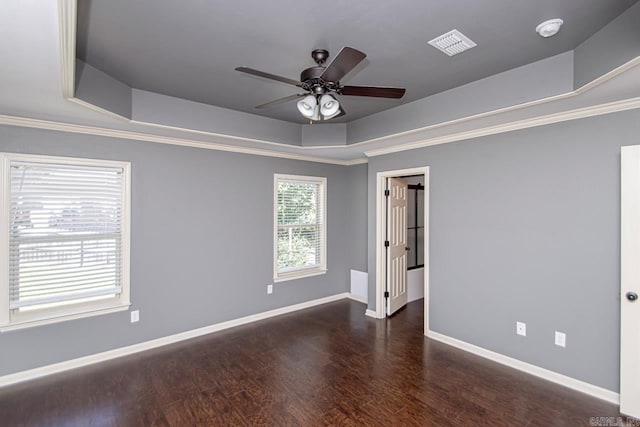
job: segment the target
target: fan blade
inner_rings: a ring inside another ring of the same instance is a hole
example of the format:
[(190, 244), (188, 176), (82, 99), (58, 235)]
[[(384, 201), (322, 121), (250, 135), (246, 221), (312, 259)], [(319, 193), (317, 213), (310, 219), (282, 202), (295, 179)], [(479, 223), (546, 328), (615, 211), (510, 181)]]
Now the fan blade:
[(326, 82), (338, 82), (365, 58), (366, 54), (350, 47), (344, 47), (327, 67), (322, 74), (320, 78)]
[(306, 96), (308, 94), (295, 94), (289, 96), (278, 99), (264, 104), (259, 105), (254, 108), (258, 109), (264, 109), (272, 107), (295, 99)]
[(301, 88), (301, 82), (295, 80), (280, 76), (264, 72), (250, 68), (246, 67), (238, 67), (234, 70), (256, 76), (278, 81), (296, 86)]
[(406, 89), (402, 88), (382, 87), (356, 86), (345, 86), (340, 89), (339, 93), (343, 95), (352, 96), (362, 96), (373, 97), (390, 98), (397, 99), (402, 98), (405, 93)]

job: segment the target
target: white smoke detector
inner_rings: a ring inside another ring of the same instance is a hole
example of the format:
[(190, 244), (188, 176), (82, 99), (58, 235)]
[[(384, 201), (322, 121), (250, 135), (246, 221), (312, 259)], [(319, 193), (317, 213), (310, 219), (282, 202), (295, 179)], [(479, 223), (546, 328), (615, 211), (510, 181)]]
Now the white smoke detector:
[(437, 37), (430, 41), (428, 43), (449, 56), (453, 56), (463, 52), (476, 46), (476, 43), (471, 40), (456, 29)]
[(536, 32), (541, 36), (545, 38), (550, 37), (556, 34), (560, 29), (563, 23), (563, 19), (552, 19), (543, 22), (539, 24), (536, 28)]

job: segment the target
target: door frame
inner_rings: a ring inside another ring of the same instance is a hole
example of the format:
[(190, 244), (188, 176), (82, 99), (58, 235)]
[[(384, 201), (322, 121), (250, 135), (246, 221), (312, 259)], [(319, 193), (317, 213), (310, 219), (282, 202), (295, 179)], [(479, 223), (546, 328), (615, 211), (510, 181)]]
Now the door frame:
[(640, 301), (632, 302), (627, 300), (626, 293), (631, 292), (640, 293), (640, 269), (637, 260), (640, 255), (640, 156), (640, 145), (621, 147), (621, 267), (620, 302), (620, 412), (635, 417), (640, 417), (640, 393), (637, 389), (637, 382), (640, 377), (640, 367), (637, 362), (640, 355), (640, 341), (637, 337), (638, 329), (637, 324), (640, 317)]
[(430, 303), (429, 294), (429, 278), (430, 274), (429, 263), (429, 199), (430, 195), (429, 176), (429, 166), (420, 167), (396, 170), (377, 172), (376, 177), (376, 237), (375, 241), (376, 249), (376, 273), (375, 277), (376, 289), (376, 304), (375, 317), (381, 319), (386, 317), (384, 297), (384, 280), (386, 273), (384, 240), (385, 236), (386, 215), (384, 195), (385, 185), (386, 178), (395, 177), (400, 177), (414, 175), (424, 175), (424, 237), (423, 247), (424, 249), (424, 293), (425, 297), (424, 312), (424, 334), (427, 335), (429, 319), (428, 312), (428, 308)]

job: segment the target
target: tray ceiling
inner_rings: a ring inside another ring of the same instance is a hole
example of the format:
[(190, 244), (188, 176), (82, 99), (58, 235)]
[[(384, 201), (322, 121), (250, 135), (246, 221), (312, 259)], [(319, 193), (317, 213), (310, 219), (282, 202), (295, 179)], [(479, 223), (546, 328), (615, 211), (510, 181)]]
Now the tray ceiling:
[[(336, 122), (350, 121), (560, 53), (571, 50), (638, 0), (543, 0), (524, 2), (505, 0), (482, 1), (472, 0), (454, 2), (406, 0), (375, 3), (363, 0), (341, 1), (319, 8), (317, 3), (288, 0), (219, 2), (160, 0), (121, 0), (99, 1), (78, 1), (77, 57), (134, 88), (297, 123), (305, 123), (292, 102), (267, 110), (255, 110), (254, 105), (299, 92), (296, 87), (235, 72), (234, 67), (246, 66), (297, 79), (301, 70), (314, 65), (309, 53), (315, 48), (325, 48), (334, 56), (344, 46), (352, 46), (367, 53), (367, 59), (341, 82), (348, 84), (407, 87), (407, 93), (402, 100), (392, 100), (341, 96), (340, 100), (349, 114)], [(448, 57), (427, 44), (430, 39), (456, 28), (479, 45), (456, 57)], [(561, 17), (566, 22), (557, 36), (545, 40), (535, 33), (537, 23), (553, 17)]]

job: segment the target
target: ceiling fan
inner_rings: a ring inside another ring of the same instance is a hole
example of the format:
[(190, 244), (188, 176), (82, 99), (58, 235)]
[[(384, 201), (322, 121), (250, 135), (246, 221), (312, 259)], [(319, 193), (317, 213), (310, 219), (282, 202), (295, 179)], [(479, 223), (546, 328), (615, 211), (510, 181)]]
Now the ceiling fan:
[(404, 88), (362, 86), (346, 86), (340, 84), (340, 80), (365, 58), (367, 54), (350, 47), (344, 47), (328, 66), (323, 66), (329, 56), (329, 51), (322, 49), (316, 49), (312, 51), (311, 55), (317, 65), (303, 70), (298, 81), (246, 67), (237, 67), (235, 70), (252, 75), (278, 81), (302, 88), (305, 92), (285, 97), (254, 107), (258, 109), (266, 109), (296, 99), (303, 98), (297, 104), (300, 113), (311, 121), (326, 120), (347, 114), (334, 95), (359, 96), (399, 99), (406, 93)]

